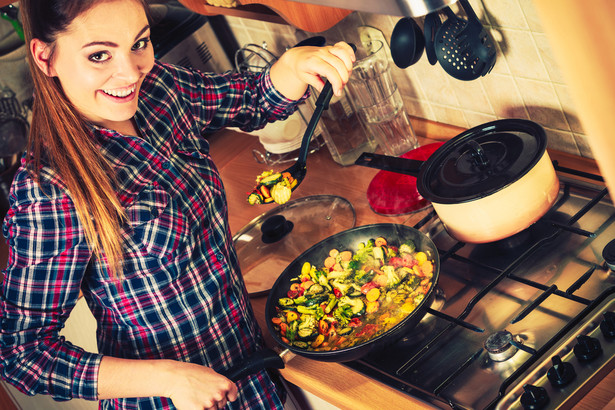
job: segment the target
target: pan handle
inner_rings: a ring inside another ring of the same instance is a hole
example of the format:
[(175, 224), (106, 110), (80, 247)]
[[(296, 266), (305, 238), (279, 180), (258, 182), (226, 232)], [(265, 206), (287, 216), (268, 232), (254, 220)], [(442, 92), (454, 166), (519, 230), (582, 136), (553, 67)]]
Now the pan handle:
[(255, 373), (260, 370), (267, 368), (283, 369), (285, 367), (285, 363), (281, 355), (270, 349), (263, 349), (256, 352), (240, 363), (225, 370), (218, 373), (223, 375), (232, 381), (235, 382), (248, 375)]
[(416, 160), (405, 158), (384, 155), (366, 152), (363, 152), (355, 162), (355, 165), (357, 165), (379, 169), (418, 177), (420, 169), (424, 161)]

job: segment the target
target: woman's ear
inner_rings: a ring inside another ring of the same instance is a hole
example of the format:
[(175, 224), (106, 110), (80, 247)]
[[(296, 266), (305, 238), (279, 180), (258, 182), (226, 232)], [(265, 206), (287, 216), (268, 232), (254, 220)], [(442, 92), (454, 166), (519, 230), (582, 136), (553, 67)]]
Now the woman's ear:
[(55, 71), (51, 66), (50, 61), (51, 47), (46, 43), (36, 38), (31, 40), (30, 45), (30, 51), (33, 57), (34, 62), (43, 73), (48, 76), (56, 76)]

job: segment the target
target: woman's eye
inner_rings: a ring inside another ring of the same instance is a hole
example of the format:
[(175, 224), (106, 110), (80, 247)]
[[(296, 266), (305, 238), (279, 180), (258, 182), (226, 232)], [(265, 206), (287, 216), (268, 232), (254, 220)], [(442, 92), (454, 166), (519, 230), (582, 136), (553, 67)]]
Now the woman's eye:
[(149, 38), (145, 38), (138, 41), (134, 44), (132, 48), (134, 51), (146, 49), (150, 41), (150, 39)]
[(88, 58), (89, 60), (96, 63), (104, 62), (110, 58), (109, 54), (106, 52), (99, 52), (91, 54)]

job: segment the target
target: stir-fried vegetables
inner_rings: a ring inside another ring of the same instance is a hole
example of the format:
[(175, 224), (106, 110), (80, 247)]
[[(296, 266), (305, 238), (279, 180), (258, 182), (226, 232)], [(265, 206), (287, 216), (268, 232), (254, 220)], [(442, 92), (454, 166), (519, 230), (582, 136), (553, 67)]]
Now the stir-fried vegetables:
[(292, 189), (296, 186), (297, 182), (288, 172), (281, 173), (270, 170), (262, 173), (256, 178), (256, 186), (248, 195), (248, 203), (252, 205), (275, 202), (275, 203), (282, 204), (290, 200)]
[(415, 244), (410, 241), (395, 246), (380, 237), (361, 244), (355, 251), (331, 249), (328, 257), (317, 266), (308, 262), (304, 263), (298, 276), (292, 280), (286, 297), (280, 298), (276, 308), (277, 314), (272, 320), (284, 343), (312, 351), (328, 351), (353, 346), (367, 341), (387, 331), (399, 323), (419, 305), (431, 287), (434, 267), (433, 261), (427, 253), (416, 250)]

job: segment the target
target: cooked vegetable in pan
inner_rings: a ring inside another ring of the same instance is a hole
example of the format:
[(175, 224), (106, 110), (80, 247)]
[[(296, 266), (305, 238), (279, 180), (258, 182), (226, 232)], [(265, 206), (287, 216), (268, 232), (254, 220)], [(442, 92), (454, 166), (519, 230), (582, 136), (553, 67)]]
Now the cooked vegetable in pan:
[(277, 314), (272, 320), (284, 343), (311, 351), (330, 351), (361, 344), (391, 329), (414, 311), (431, 288), (434, 266), (431, 256), (417, 249), (412, 241), (396, 245), (388, 243), (385, 238), (381, 237), (360, 244), (355, 251), (331, 249), (325, 261), (317, 261), (318, 266), (305, 262), (297, 277), (292, 280), (286, 297), (279, 299), (276, 309)]
[(283, 204), (290, 200), (292, 190), (298, 182), (287, 172), (282, 173), (271, 170), (269, 171), (265, 171), (256, 178), (256, 186), (248, 195), (248, 203), (252, 205), (275, 202), (279, 204)]

